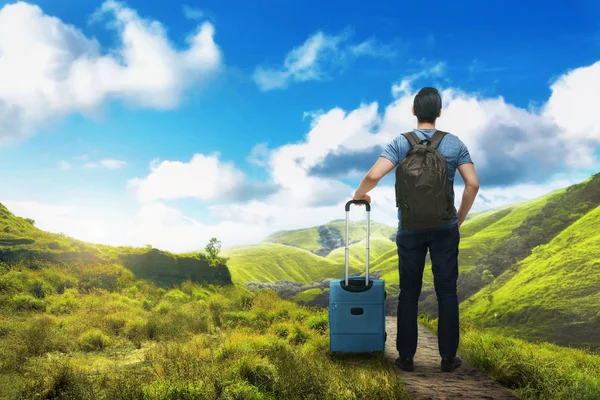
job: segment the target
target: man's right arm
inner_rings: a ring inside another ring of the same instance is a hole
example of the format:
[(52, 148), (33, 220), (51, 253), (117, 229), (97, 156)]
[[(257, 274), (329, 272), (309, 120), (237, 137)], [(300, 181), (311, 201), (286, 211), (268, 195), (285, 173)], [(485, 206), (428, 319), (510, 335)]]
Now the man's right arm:
[(458, 212), (458, 227), (463, 223), (473, 204), (479, 189), (479, 184), (477, 175), (475, 171), (473, 163), (468, 162), (460, 165), (457, 168), (465, 184), (465, 188), (463, 192), (462, 199)]

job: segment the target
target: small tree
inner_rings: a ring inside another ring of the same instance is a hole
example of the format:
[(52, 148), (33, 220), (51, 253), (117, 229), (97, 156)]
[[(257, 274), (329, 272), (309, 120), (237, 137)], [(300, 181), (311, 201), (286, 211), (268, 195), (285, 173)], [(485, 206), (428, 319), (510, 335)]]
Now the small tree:
[(33, 219), (29, 218), (25, 218), (25, 221), (32, 225), (33, 226), (35, 226), (35, 221)]
[(211, 266), (215, 266), (220, 259), (220, 257), (218, 256), (221, 249), (221, 242), (214, 237), (212, 237), (208, 243), (205, 248), (206, 256), (207, 260)]

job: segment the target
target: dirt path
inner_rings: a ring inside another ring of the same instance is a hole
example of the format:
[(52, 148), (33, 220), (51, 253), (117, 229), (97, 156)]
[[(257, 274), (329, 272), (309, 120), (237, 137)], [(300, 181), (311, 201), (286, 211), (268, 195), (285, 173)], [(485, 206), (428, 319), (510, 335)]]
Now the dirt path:
[[(473, 367), (463, 358), (463, 363), (454, 373), (443, 373), (440, 369), (440, 358), (438, 350), (437, 336), (419, 324), (418, 348), (414, 360), (414, 371), (406, 372), (397, 367), (398, 371), (406, 385), (409, 392), (418, 400), (482, 399), (520, 399), (516, 395)], [(396, 317), (387, 316), (386, 321), (387, 338), (386, 345), (386, 356), (393, 362), (398, 356), (396, 348)]]

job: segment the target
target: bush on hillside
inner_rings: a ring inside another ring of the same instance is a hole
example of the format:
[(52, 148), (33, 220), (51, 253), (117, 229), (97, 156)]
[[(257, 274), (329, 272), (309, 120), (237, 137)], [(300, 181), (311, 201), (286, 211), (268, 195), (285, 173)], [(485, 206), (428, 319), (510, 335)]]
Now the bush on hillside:
[(80, 348), (84, 351), (97, 351), (102, 350), (109, 346), (111, 342), (110, 338), (103, 332), (99, 329), (92, 329), (82, 334), (79, 338), (79, 342)]

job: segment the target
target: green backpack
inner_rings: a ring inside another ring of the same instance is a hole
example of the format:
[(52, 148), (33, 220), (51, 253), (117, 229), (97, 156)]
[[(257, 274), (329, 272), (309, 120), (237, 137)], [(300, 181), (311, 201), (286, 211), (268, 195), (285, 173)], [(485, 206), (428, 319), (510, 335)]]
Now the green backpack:
[(412, 145), (405, 157), (397, 166), (395, 187), (396, 195), (396, 206), (401, 209), (401, 226), (403, 230), (417, 230), (435, 228), (448, 224), (453, 216), (454, 210), (452, 187), (448, 179), (447, 166), (447, 160), (437, 149), (446, 132), (436, 130), (431, 139), (420, 140), (418, 136), (412, 131), (403, 134)]

